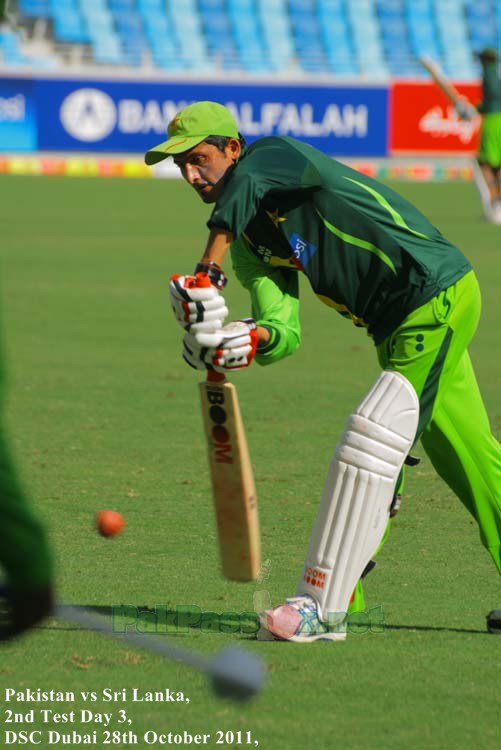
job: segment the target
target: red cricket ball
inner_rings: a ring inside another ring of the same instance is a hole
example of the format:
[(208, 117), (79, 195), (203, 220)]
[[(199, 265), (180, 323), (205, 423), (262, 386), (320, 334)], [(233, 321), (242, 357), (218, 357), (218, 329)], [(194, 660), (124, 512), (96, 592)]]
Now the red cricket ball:
[(124, 517), (117, 511), (106, 509), (107, 510), (102, 510), (96, 513), (95, 520), (95, 524), (98, 531), (103, 537), (109, 537), (117, 535), (124, 529), (126, 525)]

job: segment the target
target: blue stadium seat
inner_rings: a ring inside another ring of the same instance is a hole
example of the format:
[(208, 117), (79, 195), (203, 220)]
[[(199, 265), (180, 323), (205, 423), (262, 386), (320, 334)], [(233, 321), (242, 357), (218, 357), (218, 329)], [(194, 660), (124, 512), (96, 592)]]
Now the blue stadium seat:
[(21, 50), (18, 36), (12, 31), (0, 29), (0, 58), (5, 65), (13, 65), (22, 64), (25, 60), (24, 56)]
[(208, 13), (224, 13), (226, 9), (226, 0), (198, 0), (199, 6), (199, 10), (202, 14), (207, 12)]
[(313, 36), (318, 36), (320, 31), (320, 25), (318, 19), (314, 16), (298, 14), (291, 14), (290, 19), (291, 23), (291, 27), (296, 37)]
[(475, 18), (487, 20), (491, 18), (494, 7), (492, 2), (489, 0), (476, 0), (473, 2), (466, 0), (465, 6), (466, 8), (466, 13), (469, 18)]
[(186, 66), (181, 53), (177, 38), (173, 35), (172, 30), (166, 33), (162, 33), (158, 32), (150, 38), (150, 45), (152, 60), (155, 66), (160, 68), (174, 71), (178, 71), (182, 69)]
[(202, 26), (205, 32), (205, 35), (209, 38), (217, 37), (218, 35), (225, 36), (231, 35), (230, 21), (226, 14), (208, 14), (201, 16)]
[(427, 0), (424, 3), (415, 5), (413, 4), (407, 4), (404, 12), (404, 16), (409, 23), (414, 23), (418, 24), (423, 22), (426, 23), (434, 23), (435, 15), (432, 6)]
[(37, 18), (49, 18), (51, 14), (49, 9), (48, 0), (20, 0), (19, 9), (23, 16)]
[(99, 11), (109, 13), (109, 11), (106, 0), (79, 0), (80, 8), (81, 12), (84, 14), (88, 12)]
[(62, 9), (67, 10), (67, 9), (79, 12), (79, 7), (78, 0), (48, 0), (48, 5), (51, 15)]
[(104, 10), (83, 4), (81, 7), (82, 14), (85, 18), (87, 22), (87, 27), (90, 35), (93, 37), (97, 34), (98, 35), (102, 32), (112, 34), (114, 29), (113, 18), (110, 12), (106, 10)]
[(474, 24), (470, 24), (469, 28), (470, 42), (472, 50), (477, 52), (486, 47), (497, 47), (497, 38), (496, 27), (494, 23), (489, 24), (482, 24), (478, 25)]
[(322, 36), (326, 44), (335, 45), (339, 45), (352, 40), (351, 39), (351, 34), (345, 20), (341, 18), (337, 17), (332, 18), (328, 17), (320, 16), (320, 24)]
[(257, 13), (254, 0), (228, 0), (228, 11), (231, 13), (244, 13), (256, 15)]
[(243, 33), (255, 40), (260, 38), (259, 22), (257, 16), (247, 10), (239, 12), (231, 8), (229, 12), (229, 17), (233, 30), (235, 34)]
[(79, 12), (70, 8), (59, 8), (53, 12), (54, 33), (56, 40), (65, 43), (77, 43), (84, 44), (90, 42), (90, 37), (87, 26)]
[(247, 72), (254, 73), (265, 73), (269, 68), (269, 64), (265, 53), (261, 44), (247, 39), (243, 45), (240, 45), (237, 40), (237, 46), (239, 57), (243, 67)]
[(194, 28), (201, 28), (201, 20), (202, 16), (197, 12), (191, 12), (188, 8), (175, 6), (170, 9), (169, 14), (170, 18), (174, 20), (188, 31)]
[(115, 26), (120, 35), (132, 39), (143, 38), (143, 24), (140, 16), (134, 12), (124, 13), (121, 12), (115, 15), (114, 20)]
[(318, 0), (318, 8), (320, 12), (326, 11), (330, 14), (337, 15), (345, 15), (345, 0)]
[(441, 55), (440, 50), (440, 46), (435, 28), (429, 21), (415, 25), (409, 24), (409, 38), (410, 46), (416, 57), (424, 55), (429, 55), (435, 59), (439, 59)]
[(264, 7), (268, 13), (274, 17), (278, 15), (284, 18), (287, 14), (287, 0), (257, 0), (257, 6), (258, 10), (263, 10)]
[(381, 23), (381, 34), (384, 40), (390, 43), (394, 43), (398, 44), (403, 38), (407, 38), (408, 34), (408, 24), (401, 18), (395, 17), (397, 18), (389, 18)]
[(116, 11), (135, 12), (135, 0), (108, 0), (109, 7), (112, 11)]
[(152, 11), (154, 12), (159, 11), (165, 13), (165, 4), (164, 0), (137, 0), (137, 8), (141, 15), (145, 15)]
[(289, 0), (289, 11), (291, 14), (295, 12), (312, 15), (316, 12), (316, 0)]
[(404, 4), (403, 0), (377, 0), (376, 4), (377, 14), (383, 20), (393, 20), (398, 19), (402, 16), (404, 8)]
[(324, 43), (326, 51), (326, 56), (329, 68), (332, 72), (356, 75), (358, 72), (358, 66), (355, 61), (354, 51), (348, 37), (342, 39), (338, 39), (335, 44), (330, 44), (324, 35)]
[(172, 23), (165, 13), (160, 11), (152, 11), (146, 15), (142, 15), (143, 27), (147, 33), (155, 34), (157, 31), (166, 33), (172, 30)]
[[(258, 18), (260, 19), (263, 39), (267, 49), (268, 57), (272, 71), (288, 71), (295, 56), (295, 51), (290, 28), (288, 16), (286, 14), (272, 15), (273, 23), (269, 22), (270, 16), (268, 11), (265, 6), (266, 0), (262, 0), (258, 4)], [(272, 13), (278, 11), (278, 5), (274, 5)]]
[(127, 64), (127, 60), (121, 47), (118, 37), (113, 33), (101, 32), (93, 36), (92, 43), (92, 54), (95, 62), (102, 64), (106, 64), (123, 66)]
[(136, 67), (140, 66), (142, 62), (145, 50), (148, 47), (140, 16), (134, 12), (125, 13), (122, 8), (115, 17), (115, 25), (120, 41), (122, 50), (127, 61), (127, 64)]
[(172, 14), (180, 11), (185, 13), (189, 13), (193, 15), (199, 14), (198, 13), (196, 0), (164, 0), (164, 6), (166, 2), (168, 11), (168, 12)]

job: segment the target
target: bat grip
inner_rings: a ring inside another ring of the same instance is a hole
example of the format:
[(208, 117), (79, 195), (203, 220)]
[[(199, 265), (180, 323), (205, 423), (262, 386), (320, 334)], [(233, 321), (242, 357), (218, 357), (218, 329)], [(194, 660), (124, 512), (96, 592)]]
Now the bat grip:
[(226, 377), (224, 373), (218, 372), (214, 370), (209, 370), (208, 368), (207, 373), (207, 382), (211, 382), (215, 383), (218, 382), (222, 382), (226, 380)]

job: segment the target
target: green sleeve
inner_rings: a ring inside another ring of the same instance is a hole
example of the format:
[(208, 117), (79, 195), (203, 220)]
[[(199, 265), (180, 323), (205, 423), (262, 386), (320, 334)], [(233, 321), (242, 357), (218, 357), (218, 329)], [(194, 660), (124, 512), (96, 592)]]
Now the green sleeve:
[(482, 114), (486, 114), (494, 112), (501, 111), (501, 79), (498, 74), (497, 66), (497, 62), (490, 62), (483, 65), (482, 96), (482, 100), (477, 107), (478, 112)]
[(271, 364), (291, 354), (300, 346), (301, 332), (299, 317), (299, 289), (297, 271), (279, 267), (266, 267), (248, 250), (244, 237), (232, 242), (231, 249), (232, 264), (238, 280), (251, 293), (252, 315), (258, 325), (267, 328), (270, 333), (270, 340), (264, 347), (260, 347), (255, 357), (258, 364), (263, 365)]

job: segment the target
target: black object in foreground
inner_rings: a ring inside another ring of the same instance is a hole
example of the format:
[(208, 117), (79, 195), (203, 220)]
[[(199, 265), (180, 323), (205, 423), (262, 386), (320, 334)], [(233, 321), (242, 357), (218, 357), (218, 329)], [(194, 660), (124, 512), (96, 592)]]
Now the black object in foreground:
[(495, 609), (490, 612), (487, 616), (487, 629), (490, 633), (495, 634), (501, 635), (501, 609)]

